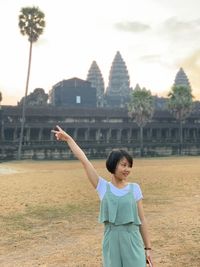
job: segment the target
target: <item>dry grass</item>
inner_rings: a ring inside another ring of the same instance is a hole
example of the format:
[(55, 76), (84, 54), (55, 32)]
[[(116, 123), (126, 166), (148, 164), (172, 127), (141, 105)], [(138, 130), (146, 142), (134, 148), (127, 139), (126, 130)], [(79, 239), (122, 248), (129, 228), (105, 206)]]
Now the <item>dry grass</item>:
[[(103, 226), (97, 223), (99, 201), (96, 193), (87, 180), (79, 162), (75, 161), (25, 161), (21, 162), (0, 163), (0, 234), (1, 238), (0, 249), (0, 267), (52, 266), (60, 267), (64, 266), (75, 267), (101, 267), (101, 243)], [(199, 206), (200, 192), (199, 188), (200, 172), (200, 157), (182, 157), (180, 158), (136, 159), (130, 181), (138, 182), (143, 190), (144, 197), (144, 206), (154, 250), (154, 259), (156, 266), (177, 267), (199, 266), (200, 259), (199, 254), (200, 233), (199, 214)], [(109, 175), (104, 167), (104, 161), (99, 160), (93, 162), (100, 175), (109, 179)]]

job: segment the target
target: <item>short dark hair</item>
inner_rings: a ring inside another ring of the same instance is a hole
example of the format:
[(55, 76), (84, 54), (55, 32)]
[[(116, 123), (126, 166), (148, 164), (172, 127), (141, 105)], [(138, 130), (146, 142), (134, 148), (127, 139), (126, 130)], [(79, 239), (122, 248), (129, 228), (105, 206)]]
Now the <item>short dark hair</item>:
[(131, 156), (127, 151), (120, 149), (113, 149), (108, 156), (107, 160), (106, 161), (106, 167), (109, 172), (113, 174), (115, 173), (116, 167), (118, 163), (122, 158), (126, 158), (130, 165), (131, 168), (133, 164), (133, 160)]

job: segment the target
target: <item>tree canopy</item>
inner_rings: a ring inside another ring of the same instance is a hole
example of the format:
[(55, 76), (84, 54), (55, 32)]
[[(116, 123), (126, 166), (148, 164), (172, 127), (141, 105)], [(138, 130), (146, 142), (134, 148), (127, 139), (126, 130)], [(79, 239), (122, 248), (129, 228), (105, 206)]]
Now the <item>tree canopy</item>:
[(193, 103), (193, 98), (192, 94), (191, 89), (185, 86), (175, 86), (177, 85), (173, 86), (171, 90), (168, 94), (169, 99), (168, 100), (168, 107), (170, 111), (175, 117), (178, 120), (183, 120), (187, 117), (188, 117), (192, 109)]
[(154, 110), (154, 104), (153, 97), (150, 90), (145, 89), (147, 88), (143, 88), (141, 89), (138, 85), (133, 91), (131, 96), (131, 100), (129, 106), (128, 104), (129, 116), (131, 117), (135, 120), (138, 125), (143, 127), (151, 118), (153, 114)]
[(150, 91), (145, 88), (141, 89), (138, 85), (132, 92), (131, 101), (129, 105), (128, 104), (129, 115), (137, 124), (139, 126), (140, 132), (140, 154), (142, 157), (144, 153), (143, 148), (143, 128), (146, 124), (151, 118), (153, 114), (154, 108), (154, 104), (153, 97)]
[(20, 31), (22, 35), (26, 35), (28, 36), (28, 40), (32, 43), (37, 41), (38, 40), (40, 35), (42, 34), (45, 26), (45, 22), (44, 18), (45, 16), (43, 12), (36, 7), (25, 7), (21, 9), (19, 17), (19, 24)]

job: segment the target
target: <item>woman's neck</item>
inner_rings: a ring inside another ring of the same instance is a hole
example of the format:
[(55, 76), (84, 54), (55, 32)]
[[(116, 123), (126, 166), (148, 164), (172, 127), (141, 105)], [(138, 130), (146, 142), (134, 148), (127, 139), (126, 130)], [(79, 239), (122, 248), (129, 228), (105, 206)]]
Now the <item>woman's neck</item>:
[(127, 184), (128, 186), (128, 184), (127, 180), (124, 179), (120, 180), (122, 179), (118, 179), (114, 176), (112, 176), (112, 180), (111, 181), (113, 185), (119, 188), (122, 188), (126, 186)]

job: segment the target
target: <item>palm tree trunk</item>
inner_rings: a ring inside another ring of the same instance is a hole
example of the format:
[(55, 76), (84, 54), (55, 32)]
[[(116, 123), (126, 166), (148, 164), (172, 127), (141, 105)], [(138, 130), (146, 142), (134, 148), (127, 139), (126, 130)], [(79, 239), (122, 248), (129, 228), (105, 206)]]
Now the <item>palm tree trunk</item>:
[(28, 92), (29, 81), (30, 75), (31, 62), (32, 54), (32, 42), (30, 42), (29, 54), (28, 67), (27, 77), (26, 82), (25, 93), (22, 105), (22, 111), (21, 128), (19, 142), (18, 152), (17, 157), (18, 160), (21, 160), (22, 145), (23, 141), (24, 130), (25, 122), (25, 114), (26, 104), (26, 100)]
[(144, 154), (143, 147), (143, 126), (140, 126), (140, 155), (142, 158)]
[(180, 137), (179, 135), (180, 140), (179, 138), (180, 141), (179, 146), (179, 155), (182, 155), (182, 151), (183, 139), (183, 124), (182, 120), (180, 120), (179, 127), (179, 131)]

